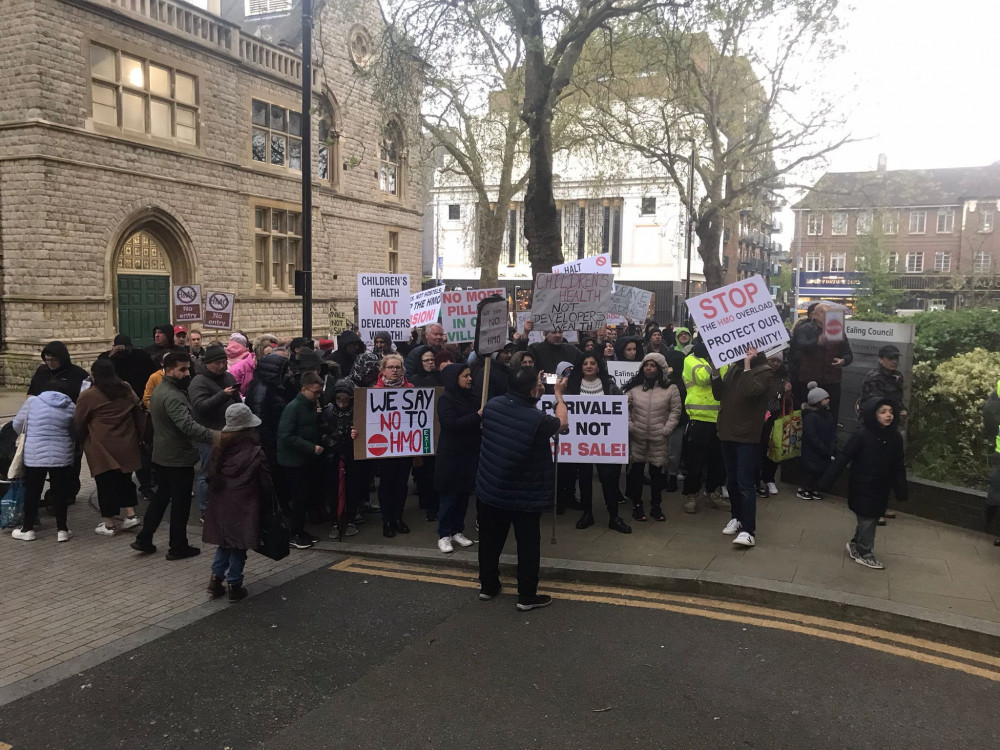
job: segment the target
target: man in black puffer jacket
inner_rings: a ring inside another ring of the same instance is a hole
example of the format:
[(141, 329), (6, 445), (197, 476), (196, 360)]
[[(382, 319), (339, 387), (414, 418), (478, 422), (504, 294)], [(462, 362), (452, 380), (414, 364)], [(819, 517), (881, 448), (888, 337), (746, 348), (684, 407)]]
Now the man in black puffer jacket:
[(277, 436), (281, 415), (284, 409), (295, 394), (294, 383), (289, 374), (289, 359), (279, 354), (269, 354), (258, 361), (253, 379), (248, 387), (245, 401), (252, 411), (262, 422), (259, 428), (261, 445), (273, 475), (277, 476)]
[(68, 384), (70, 397), (75, 401), (79, 394), (81, 385), (89, 375), (86, 370), (72, 363), (70, 355), (65, 344), (60, 341), (52, 341), (42, 349), (41, 356), (43, 363), (36, 370), (32, 378), (27, 393), (30, 397), (39, 395), (47, 384), (54, 380), (63, 381)]

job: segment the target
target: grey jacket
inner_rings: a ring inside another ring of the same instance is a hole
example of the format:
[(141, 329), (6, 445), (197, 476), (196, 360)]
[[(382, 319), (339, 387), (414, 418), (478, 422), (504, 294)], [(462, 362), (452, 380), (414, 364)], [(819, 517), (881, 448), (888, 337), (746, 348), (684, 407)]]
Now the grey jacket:
[[(194, 418), (199, 424), (214, 430), (220, 430), (226, 425), (225, 412), (230, 405), (241, 402), (236, 378), (226, 370), (218, 376), (206, 370), (194, 376), (188, 389), (188, 394), (193, 410)], [(224, 388), (237, 385), (237, 390), (232, 394), (226, 394)]]
[(152, 459), (154, 463), (168, 467), (193, 467), (197, 462), (199, 457), (194, 444), (198, 442), (212, 442), (215, 436), (213, 431), (197, 423), (193, 417), (191, 404), (187, 394), (173, 378), (165, 377), (153, 392), (150, 403), (150, 413), (154, 428), (153, 451)]

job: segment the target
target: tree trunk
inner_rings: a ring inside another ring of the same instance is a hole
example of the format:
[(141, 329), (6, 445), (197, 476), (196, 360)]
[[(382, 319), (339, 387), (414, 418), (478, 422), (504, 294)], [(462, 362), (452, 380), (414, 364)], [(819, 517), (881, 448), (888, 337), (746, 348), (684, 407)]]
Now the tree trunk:
[(477, 235), (478, 261), (481, 270), (480, 277), (480, 288), (488, 288), (497, 286), (500, 258), (503, 248), (503, 239), (507, 224), (508, 201), (503, 203), (497, 202), (492, 210), (489, 202), (480, 200), (477, 204), (476, 231)]
[(720, 243), (722, 235), (722, 222), (719, 214), (714, 212), (708, 216), (699, 218), (696, 227), (696, 233), (699, 240), (698, 251), (702, 259), (707, 290), (712, 290), (724, 285), (724, 274), (720, 259)]

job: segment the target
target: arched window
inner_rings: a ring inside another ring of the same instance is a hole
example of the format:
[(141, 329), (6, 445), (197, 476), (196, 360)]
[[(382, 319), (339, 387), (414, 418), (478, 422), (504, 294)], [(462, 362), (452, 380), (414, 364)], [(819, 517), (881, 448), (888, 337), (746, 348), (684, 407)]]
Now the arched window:
[(387, 195), (402, 199), (404, 181), (403, 168), (403, 145), (402, 132), (398, 124), (393, 120), (385, 126), (380, 146), (379, 189)]
[(321, 116), (318, 128), (316, 177), (334, 187), (339, 187), (340, 138), (336, 105), (328, 99), (323, 99), (321, 107)]

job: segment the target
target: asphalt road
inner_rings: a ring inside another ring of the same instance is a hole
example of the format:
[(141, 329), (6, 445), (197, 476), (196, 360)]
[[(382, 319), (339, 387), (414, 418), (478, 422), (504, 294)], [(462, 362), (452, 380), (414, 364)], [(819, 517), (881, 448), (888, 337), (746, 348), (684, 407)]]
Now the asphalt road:
[[(390, 563), (380, 570), (320, 570), (254, 597), (90, 670), (0, 709), (0, 741), (18, 750), (127, 748), (131, 750), (295, 750), (329, 748), (880, 748), (995, 748), (1000, 746), (1000, 726), (994, 717), (1000, 665), (996, 679), (918, 660), (940, 658), (921, 646), (910, 657), (776, 627), (751, 625), (738, 607), (708, 610), (711, 616), (674, 611), (623, 591), (607, 601), (591, 587), (565, 591), (549, 609), (516, 613), (513, 595), (479, 603), (474, 582), (459, 572), (440, 584)], [(887, 640), (884, 649), (903, 649)]]

